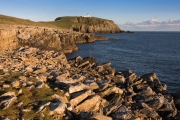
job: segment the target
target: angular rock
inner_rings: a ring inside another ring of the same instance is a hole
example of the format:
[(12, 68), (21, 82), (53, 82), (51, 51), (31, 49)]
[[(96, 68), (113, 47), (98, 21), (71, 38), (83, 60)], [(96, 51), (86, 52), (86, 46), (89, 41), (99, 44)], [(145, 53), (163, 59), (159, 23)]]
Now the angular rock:
[(145, 103), (149, 105), (148, 106), (156, 110), (157, 110), (164, 104), (165, 100), (164, 96), (162, 95), (156, 95), (152, 96), (146, 96), (144, 99)]
[(96, 95), (92, 95), (94, 96), (89, 96), (91, 97), (87, 98), (87, 100), (86, 100), (82, 103), (76, 107), (76, 111), (79, 112), (90, 112), (93, 108), (94, 110), (94, 108), (99, 101), (101, 100), (100, 96)]
[(61, 101), (63, 103), (68, 103), (68, 100), (66, 96), (60, 96), (56, 94), (55, 94), (51, 96), (53, 99), (57, 99)]
[(85, 90), (83, 91), (77, 92), (71, 95), (72, 99), (70, 100), (70, 104), (74, 106), (78, 105), (78, 104), (89, 96), (92, 95), (92, 91), (90, 90)]
[(34, 72), (35, 74), (44, 73), (46, 72), (46, 68), (47, 67), (43, 66), (42, 67), (35, 71)]
[(9, 88), (11, 86), (8, 84), (3, 84), (2, 88)]
[(157, 112), (152, 108), (147, 105), (148, 104), (142, 103), (142, 105), (144, 108), (140, 110), (141, 113), (146, 115), (147, 117), (154, 118), (154, 119), (159, 118), (159, 116)]
[(64, 115), (65, 111), (67, 107), (67, 104), (60, 102), (62, 101), (57, 100), (53, 102), (51, 102), (49, 106), (50, 106), (50, 115), (59, 114)]
[(99, 93), (98, 94), (102, 97), (108, 96), (109, 94), (116, 93), (120, 95), (124, 94), (123, 93), (123, 90), (117, 87), (113, 87), (115, 86), (111, 87), (110, 87)]
[(86, 89), (88, 87), (86, 85), (79, 83), (74, 83), (76, 84), (71, 84), (69, 87), (69, 93), (72, 93), (80, 91)]
[(15, 92), (9, 92), (2, 94), (0, 97), (0, 109), (6, 109), (10, 107), (17, 99), (16, 95), (15, 97)]
[(79, 63), (83, 61), (83, 58), (80, 56), (76, 57), (76, 61), (75, 59), (76, 63)]
[(125, 78), (123, 75), (116, 75), (114, 79), (114, 83), (124, 83), (126, 79)]
[(41, 102), (36, 112), (37, 113), (42, 111), (46, 106), (50, 105), (50, 102), (44, 101), (46, 102)]
[(43, 83), (45, 82), (39, 81), (37, 82), (35, 87), (38, 88), (43, 88), (45, 84)]
[(92, 116), (91, 115), (90, 119), (103, 120), (114, 120), (112, 118), (101, 114), (96, 114)]
[(126, 106), (123, 105), (112, 115), (114, 119), (120, 119), (125, 120), (129, 119), (133, 116), (133, 112), (126, 107)]
[(108, 115), (116, 111), (117, 111), (117, 110), (121, 105), (122, 104), (116, 105), (111, 104), (111, 105), (106, 106), (104, 109), (104, 114), (107, 115)]
[(90, 89), (93, 90), (100, 88), (99, 87), (97, 83), (92, 81), (88, 81), (83, 83), (87, 86), (89, 86)]
[(20, 81), (14, 81), (10, 84), (12, 84), (12, 87), (17, 88), (20, 86)]

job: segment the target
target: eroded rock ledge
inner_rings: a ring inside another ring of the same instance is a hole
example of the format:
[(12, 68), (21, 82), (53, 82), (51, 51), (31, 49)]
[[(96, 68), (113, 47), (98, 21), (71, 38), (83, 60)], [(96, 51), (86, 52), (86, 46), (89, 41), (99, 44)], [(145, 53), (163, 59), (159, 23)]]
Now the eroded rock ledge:
[(174, 94), (175, 98), (175, 102), (171, 94), (168, 93), (167, 86), (161, 83), (155, 73), (149, 73), (140, 77), (138, 76), (130, 70), (126, 71), (115, 71), (110, 62), (100, 65), (93, 57), (83, 58), (79, 56), (76, 58), (68, 61), (63, 53), (52, 51), (42, 51), (36, 48), (28, 48), (22, 47), (13, 51), (5, 51), (0, 57), (0, 119), (41, 119), (45, 118), (51, 120), (58, 119), (79, 120), (91, 119), (106, 120), (120, 120), (118, 119), (127, 120), (145, 120), (178, 119), (180, 100), (177, 94)]
[(94, 36), (94, 34), (91, 34), (76, 32), (68, 30), (63, 30), (51, 28), (42, 27), (28, 26), (24, 26), (12, 25), (14, 26), (6, 25), (0, 25), (0, 50), (4, 50), (8, 49), (10, 50), (16, 48), (20, 46), (27, 46), (36, 47), (42, 50), (51, 50), (60, 51), (64, 53), (70, 53), (74, 51), (78, 50), (76, 44), (79, 43), (93, 42), (96, 40), (107, 40), (107, 38), (102, 36)]

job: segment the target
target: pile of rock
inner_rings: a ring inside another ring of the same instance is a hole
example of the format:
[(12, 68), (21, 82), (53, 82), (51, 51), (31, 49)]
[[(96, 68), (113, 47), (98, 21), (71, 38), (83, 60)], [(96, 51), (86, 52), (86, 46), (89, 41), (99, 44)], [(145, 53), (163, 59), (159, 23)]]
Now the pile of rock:
[[(153, 73), (146, 74), (140, 77), (138, 76), (130, 70), (126, 71), (116, 72), (114, 68), (112, 68), (110, 62), (100, 65), (99, 65), (95, 59), (91, 57), (83, 58), (79, 56), (74, 59), (68, 61), (63, 53), (51, 51), (41, 51), (35, 48), (28, 48), (22, 47), (11, 52), (5, 51), (0, 57), (0, 64), (1, 74), (0, 79), (2, 79), (9, 74), (9, 71), (17, 72), (23, 75), (18, 76), (18, 80), (9, 81), (1, 80), (0, 85), (0, 91), (4, 92), (0, 97), (0, 109), (3, 111), (9, 109), (12, 105), (18, 112), (15, 118), (24, 119), (23, 114), (26, 113), (33, 113), (37, 119), (41, 119), (47, 114), (55, 119), (95, 119), (102, 120), (100, 119), (108, 120), (117, 119), (128, 120), (126, 119), (135, 120), (139, 120), (148, 119), (146, 120), (157, 119), (159, 120), (164, 119), (177, 118), (177, 113), (178, 111), (175, 106), (173, 97), (166, 91), (167, 86), (161, 83), (156, 75)], [(53, 92), (47, 95), (51, 96), (50, 100), (36, 101), (33, 103), (29, 102), (25, 107), (24, 104), (20, 98), (26, 90), (33, 91), (37, 89), (49, 89)], [(1, 118), (11, 118), (11, 115), (0, 113)], [(176, 102), (178, 106), (180, 98), (176, 97)], [(34, 77), (36, 81), (27, 80)], [(33, 106), (30, 110), (29, 106)]]

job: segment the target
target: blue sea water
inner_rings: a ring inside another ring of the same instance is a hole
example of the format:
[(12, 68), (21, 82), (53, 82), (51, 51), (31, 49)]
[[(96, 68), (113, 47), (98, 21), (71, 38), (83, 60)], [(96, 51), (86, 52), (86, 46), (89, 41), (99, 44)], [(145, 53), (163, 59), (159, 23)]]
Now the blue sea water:
[[(148, 73), (152, 72), (156, 73), (161, 82), (162, 83), (167, 84), (168, 88), (167, 89), (171, 92), (175, 92), (180, 91), (180, 32), (137, 32), (130, 34), (123, 33), (107, 34), (99, 34), (105, 36), (110, 39), (106, 41), (97, 41), (92, 43), (80, 44), (78, 46), (80, 50), (71, 54), (67, 54), (67, 58), (70, 59), (79, 56), (85, 57), (92, 56), (101, 64), (107, 62), (111, 61), (111, 66), (115, 68), (118, 72), (120, 71), (129, 70), (129, 69), (136, 73), (139, 76)], [(114, 38), (118, 38), (118, 40), (114, 40)]]

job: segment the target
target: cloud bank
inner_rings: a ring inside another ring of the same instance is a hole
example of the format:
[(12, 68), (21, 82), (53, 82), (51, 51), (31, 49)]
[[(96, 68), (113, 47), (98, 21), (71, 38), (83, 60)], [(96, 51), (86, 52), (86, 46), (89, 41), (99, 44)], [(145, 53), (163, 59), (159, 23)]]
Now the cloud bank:
[(131, 31), (135, 30), (150, 31), (180, 31), (180, 20), (176, 20), (170, 19), (166, 21), (158, 21), (158, 19), (156, 18), (152, 18), (152, 19), (138, 23), (132, 22), (127, 22), (124, 24), (120, 25), (121, 29), (125, 30), (129, 30)]

